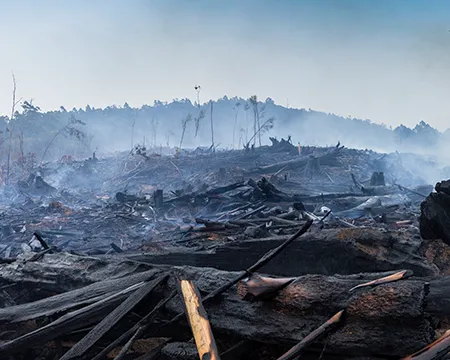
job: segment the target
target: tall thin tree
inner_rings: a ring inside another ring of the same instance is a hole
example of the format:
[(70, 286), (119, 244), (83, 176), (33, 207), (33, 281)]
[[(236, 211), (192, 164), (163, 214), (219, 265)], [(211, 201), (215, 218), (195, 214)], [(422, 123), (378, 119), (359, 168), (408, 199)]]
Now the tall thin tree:
[(17, 86), (16, 79), (13, 71), (12, 73), (12, 80), (13, 84), (12, 97), (12, 102), (11, 115), (9, 120), (7, 130), (8, 128), (9, 134), (8, 152), (7, 157), (7, 169), (6, 184), (9, 185), (10, 183), (10, 164), (11, 158), (12, 144), (14, 124), (15, 110), (17, 105), (21, 100), (22, 99), (16, 100), (16, 94)]
[[(249, 98), (249, 102), (251, 105), (253, 112), (253, 131), (255, 135), (260, 127), (259, 111), (258, 106), (258, 100), (256, 95), (254, 95)], [(256, 145), (256, 138), (257, 137), (253, 136), (253, 145)], [(261, 138), (259, 135), (259, 146), (261, 146)]]
[(213, 115), (213, 102), (214, 101), (210, 100), (210, 115), (211, 133), (211, 147), (213, 152), (215, 152), (214, 145), (214, 132)]
[(233, 108), (235, 114), (235, 118), (233, 130), (233, 149), (235, 146), (235, 138), (237, 123), (238, 115), (241, 103), (239, 102), (237, 102)]
[(132, 129), (131, 134), (131, 149), (133, 149), (134, 145), (134, 132), (136, 119), (134, 117), (133, 120), (132, 127), (131, 131)]
[(186, 118), (182, 119), (182, 132), (180, 140), (180, 144), (179, 148), (181, 152), (181, 150), (185, 134), (187, 127), (187, 126), (192, 120), (192, 115), (193, 114), (189, 113)]

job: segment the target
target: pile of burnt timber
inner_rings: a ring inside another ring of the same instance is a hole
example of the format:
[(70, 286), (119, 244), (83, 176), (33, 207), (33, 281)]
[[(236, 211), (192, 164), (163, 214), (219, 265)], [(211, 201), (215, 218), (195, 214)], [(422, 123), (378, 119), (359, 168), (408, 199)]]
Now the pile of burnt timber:
[[(0, 355), (6, 359), (136, 359), (189, 359), (202, 354), (208, 358), (293, 359), (300, 355), (328, 359), (345, 358), (386, 359), (399, 358), (415, 352), (433, 342), (444, 331), (449, 319), (450, 277), (440, 275), (436, 266), (436, 273), (418, 276), (408, 269), (385, 272), (342, 275), (303, 275), (282, 279), (257, 273), (296, 243), (301, 243), (309, 230), (322, 231), (310, 220), (295, 233), (277, 247), (270, 250), (244, 271), (231, 272), (202, 267), (152, 265), (131, 259), (83, 257), (62, 253), (20, 258), (13, 263), (1, 265), (2, 306), (0, 310), (1, 336)], [(450, 346), (444, 339), (431, 346), (431, 355), (420, 359), (436, 359), (450, 351)], [(415, 260), (432, 269), (433, 264), (417, 255)], [(196, 310), (202, 300), (204, 305), (200, 312)], [(190, 339), (193, 333), (196, 345)], [(326, 257), (316, 260), (327, 262)]]
[[(390, 178), (407, 178), (408, 174), (396, 163), (391, 168), (385, 156), (337, 147), (321, 149), (294, 146), (288, 141), (274, 141), (271, 148), (190, 156), (183, 158), (148, 155), (118, 165), (122, 172), (114, 173), (104, 159), (64, 169), (70, 176), (65, 181), (57, 170), (54, 175), (65, 186), (73, 185), (69, 191), (53, 182), (50, 169), (38, 182), (33, 175), (11, 191), (11, 197), (23, 201), (19, 206), (5, 207), (0, 219), (4, 236), (0, 251), (0, 355), (2, 359), (36, 360), (51, 359), (242, 359), (283, 360), (296, 358), (333, 360), (350, 359), (437, 359), (449, 356), (450, 250), (445, 233), (447, 206), (445, 200), (446, 181), (435, 187), (438, 192), (429, 195), (430, 189), (395, 184)], [(72, 184), (82, 177), (93, 179), (88, 191)]]
[[(339, 312), (339, 321), (303, 347), (307, 355), (318, 356), (322, 351), (324, 358), (334, 358), (338, 353), (347, 359), (356, 356), (383, 358), (398, 357), (412, 353), (432, 342), (449, 315), (447, 304), (450, 298), (450, 278), (414, 278), (409, 271), (341, 276), (308, 275), (281, 279), (238, 272), (226, 272), (207, 268), (148, 266), (131, 262), (108, 261), (65, 254), (43, 255), (42, 260), (22, 262), (19, 266), (3, 265), (3, 289), (8, 285), (7, 291), (10, 305), (0, 310), (3, 343), (0, 347), (1, 358), (24, 359), (82, 359), (116, 358), (120, 352), (131, 358), (151, 359), (154, 353), (164, 352), (164, 343), (173, 342), (189, 342), (190, 333), (183, 316), (178, 316), (183, 307), (183, 299), (174, 293), (179, 278), (191, 280), (203, 293), (205, 306), (220, 353), (237, 358), (264, 358), (261, 354), (265, 353), (267, 359), (276, 359), (297, 343), (301, 342)], [(222, 287), (228, 290), (211, 300), (209, 296)], [(34, 291), (24, 296), (24, 290), (34, 283)], [(92, 270), (74, 274), (74, 268), (87, 268)], [(229, 288), (237, 279), (241, 279), (237, 286)], [(127, 351), (120, 351), (128, 343)], [(244, 357), (238, 356), (239, 348)], [(178, 359), (189, 358), (178, 355)]]

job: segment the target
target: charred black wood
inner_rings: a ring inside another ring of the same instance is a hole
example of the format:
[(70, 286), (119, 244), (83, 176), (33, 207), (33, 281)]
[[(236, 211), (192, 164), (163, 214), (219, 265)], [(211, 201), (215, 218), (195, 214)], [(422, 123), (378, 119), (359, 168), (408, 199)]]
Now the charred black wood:
[(141, 288), (137, 290), (133, 293), (117, 307), (111, 312), (100, 322), (81, 340), (68, 351), (64, 355), (60, 360), (66, 360), (75, 358), (83, 355), (107, 332), (123, 317), (130, 311), (151, 292), (154, 288), (167, 279), (167, 275), (164, 275), (153, 281), (144, 283)]
[(49, 247), (46, 242), (43, 238), (41, 234), (37, 231), (35, 231), (33, 235), (34, 235), (39, 242), (43, 248), (44, 249), (49, 249)]
[(421, 203), (420, 228), (420, 233), (423, 239), (442, 239), (445, 243), (450, 244), (450, 195), (447, 194), (446, 182), (443, 182), (444, 185), (436, 185), (436, 189), (442, 189), (445, 191), (428, 194), (430, 195)]
[(115, 197), (118, 202), (134, 202), (139, 200), (139, 197), (121, 192), (117, 192), (119, 193), (116, 193)]
[[(238, 294), (234, 292), (224, 294), (221, 302), (207, 304), (207, 309), (213, 327), (218, 337), (222, 333), (233, 334), (247, 339), (274, 344), (281, 343), (296, 344), (329, 319), (330, 314), (336, 313), (342, 309), (346, 309), (346, 315), (342, 325), (326, 339), (328, 351), (332, 353), (359, 355), (404, 356), (417, 350), (433, 340), (434, 329), (426, 313), (426, 301), (427, 295), (425, 283), (419, 280), (405, 280), (363, 289), (349, 294), (349, 290), (356, 285), (372, 280), (380, 275), (363, 275), (358, 279), (352, 276), (346, 277), (329, 277), (318, 275), (307, 275), (298, 278), (279, 292), (273, 300), (256, 302), (242, 302), (237, 299)], [(191, 271), (186, 268), (178, 270), (191, 277), (205, 293), (211, 290), (218, 281), (226, 283), (236, 275), (213, 270), (201, 269)], [(176, 312), (180, 304), (170, 303), (168, 308)], [(386, 331), (391, 334), (396, 336), (386, 336)]]
[(157, 209), (161, 209), (163, 205), (164, 200), (163, 199), (163, 191), (162, 189), (158, 189), (154, 192), (153, 197), (153, 199), (155, 206)]
[[(438, 275), (440, 270), (423, 255), (429, 247), (433, 252), (432, 243), (425, 242), (410, 232), (398, 231), (389, 231), (373, 228), (348, 228), (344, 229), (326, 229), (319, 231), (312, 231), (302, 236), (301, 241), (292, 242), (288, 251), (282, 253), (263, 267), (262, 272), (281, 276), (294, 276), (312, 273), (325, 275), (340, 274), (345, 275), (362, 272), (378, 272), (402, 269), (411, 270), (418, 276), (429, 276)], [(179, 266), (186, 265), (217, 268), (221, 270), (236, 271), (247, 268), (266, 252), (284, 242), (289, 236), (274, 237), (257, 239), (248, 239), (243, 242), (235, 242), (219, 246), (213, 251), (182, 252), (157, 255), (129, 255), (129, 258), (150, 263), (175, 265)]]
[(438, 182), (435, 186), (435, 190), (438, 192), (444, 193), (448, 195), (450, 195), (450, 180), (443, 180), (445, 181)]
[[(300, 157), (302, 158), (290, 160), (271, 165), (265, 166), (258, 168), (259, 172), (270, 173), (279, 171), (281, 169), (290, 170), (304, 167), (308, 162), (308, 158)], [(342, 148), (336, 148), (328, 153), (322, 156), (318, 157), (321, 165), (325, 166), (340, 166), (339, 158), (339, 154)]]
[(384, 172), (374, 172), (371, 177), (370, 182), (370, 186), (384, 186), (386, 185), (385, 182)]

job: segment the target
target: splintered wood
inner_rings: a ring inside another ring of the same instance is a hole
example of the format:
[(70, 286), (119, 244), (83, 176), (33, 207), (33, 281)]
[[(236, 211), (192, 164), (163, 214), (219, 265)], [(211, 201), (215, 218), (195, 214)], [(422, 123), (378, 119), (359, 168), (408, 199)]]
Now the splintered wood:
[(192, 330), (200, 359), (220, 360), (220, 358), (210, 324), (205, 310), (200, 299), (199, 293), (195, 286), (191, 281), (181, 279), (180, 284), (183, 297), (186, 308), (186, 313)]
[(355, 290), (360, 288), (379, 285), (404, 279), (412, 275), (412, 271), (404, 270), (382, 278), (380, 278), (366, 283), (360, 284), (350, 289), (349, 292), (351, 292)]
[(240, 298), (245, 300), (250, 299), (255, 299), (260, 298), (266, 296), (275, 296), (278, 291), (295, 280), (297, 278), (275, 278), (265, 277), (255, 274), (252, 275), (252, 276), (243, 280), (238, 283), (238, 295)]

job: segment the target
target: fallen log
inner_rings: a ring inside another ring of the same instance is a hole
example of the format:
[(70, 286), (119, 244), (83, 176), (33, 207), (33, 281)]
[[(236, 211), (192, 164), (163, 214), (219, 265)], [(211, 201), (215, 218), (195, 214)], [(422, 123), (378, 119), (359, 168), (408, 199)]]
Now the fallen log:
[(243, 182), (240, 182), (232, 184), (226, 186), (215, 188), (205, 192), (201, 193), (192, 193), (183, 195), (164, 201), (164, 203), (168, 203), (189, 202), (193, 200), (200, 202), (206, 201), (205, 199), (226, 193), (227, 192), (238, 189), (247, 185)]
[[(275, 172), (283, 168), (286, 170), (290, 170), (306, 166), (309, 160), (309, 158), (300, 157), (302, 158), (279, 162), (278, 163), (260, 167), (258, 168), (258, 172), (268, 173)], [(342, 148), (337, 148), (332, 151), (322, 156), (317, 157), (318, 162), (322, 165), (333, 166), (341, 166), (337, 158), (339, 153)]]
[[(404, 356), (425, 346), (434, 339), (434, 329), (426, 313), (426, 303), (427, 295), (425, 282), (420, 280), (403, 280), (362, 289), (349, 293), (350, 289), (362, 283), (380, 278), (380, 274), (368, 274), (368, 275), (332, 277), (317, 275), (301, 276), (281, 290), (273, 300), (248, 302), (240, 300), (237, 292), (229, 292), (221, 296), (223, 301), (210, 303), (206, 307), (212, 325), (217, 336), (224, 333), (259, 342), (293, 344), (298, 343), (320, 325), (327, 321), (331, 314), (346, 308), (346, 315), (340, 327), (327, 338), (327, 351), (338, 354), (359, 355)], [(227, 283), (236, 274), (210, 269), (185, 268), (177, 268), (178, 275), (193, 280), (203, 292), (209, 292), (221, 283)], [(176, 302), (168, 304), (168, 309), (176, 313), (182, 304)]]
[[(235, 289), (214, 297), (217, 301), (210, 301), (205, 307), (217, 337), (232, 336), (269, 344), (295, 345), (329, 318), (331, 314), (346, 308), (346, 315), (341, 327), (325, 339), (327, 346), (327, 352), (338, 354), (394, 356), (403, 356), (413, 353), (434, 340), (434, 329), (430, 317), (444, 321), (450, 316), (450, 277), (445, 276), (434, 279), (402, 279), (394, 282), (357, 289), (350, 293), (349, 290), (359, 285), (395, 274), (391, 273), (384, 273), (331, 276), (309, 275), (298, 277), (284, 287), (269, 301), (243, 301)], [(244, 273), (226, 272), (207, 268), (171, 267), (178, 276), (194, 281), (203, 293), (217, 294), (217, 289), (227, 288)], [(114, 261), (107, 262), (99, 259), (78, 257), (99, 278), (109, 278), (114, 272), (114, 267), (127, 268), (127, 261), (122, 265)], [(61, 263), (56, 259), (63, 258), (65, 254), (44, 255), (42, 260), (32, 264), (34, 270), (38, 263), (48, 271), (61, 270)], [(169, 318), (180, 311), (180, 301), (173, 300), (166, 305), (165, 317)], [(172, 282), (154, 294), (155, 296), (169, 298), (174, 287)], [(77, 330), (83, 328), (87, 323), (75, 317)], [(321, 350), (324, 342), (311, 344), (310, 350)], [(85, 285), (92, 286), (89, 281), (85, 278)], [(57, 332), (52, 334), (52, 338), (61, 335)], [(41, 273), (42, 279), (46, 278), (47, 274)], [(0, 268), (8, 267), (13, 265), (4, 265)], [(35, 277), (36, 285), (39, 277)]]
[(7, 307), (0, 309), (0, 324), (7, 323), (14, 323), (27, 321), (45, 317), (49, 317), (57, 313), (62, 313), (79, 307), (97, 303), (109, 298), (119, 301), (122, 296), (118, 296), (122, 290), (133, 286), (143, 281), (153, 278), (160, 273), (160, 270), (152, 270), (117, 279), (101, 281), (84, 287), (46, 298), (29, 303), (21, 304), (11, 307)]
[[(20, 298), (17, 299), (18, 303), (22, 303), (34, 301), (39, 296), (42, 298), (48, 296), (67, 292), (103, 280), (112, 280), (122, 278), (129, 275), (151, 269), (151, 265), (139, 264), (131, 262), (115, 261), (107, 257), (100, 259), (95, 257), (74, 255), (67, 253), (58, 254), (45, 254), (41, 260), (32, 262), (21, 259), (12, 264), (2, 264), (0, 267), (0, 285), (19, 284), (24, 287), (39, 288), (40, 294), (33, 292), (22, 293)], [(105, 287), (110, 286), (106, 282)]]
[[(412, 231), (387, 231), (375, 228), (348, 228), (346, 229), (326, 229), (318, 231), (311, 231), (302, 236), (301, 241), (292, 242), (288, 251), (284, 252), (263, 267), (260, 272), (281, 276), (297, 276), (311, 273), (328, 275), (337, 274), (350, 274), (364, 272), (378, 272), (402, 269), (411, 270), (418, 276), (432, 276), (440, 273), (438, 267), (428, 260), (424, 255), (433, 244), (428, 242), (424, 242)], [(219, 246), (213, 251), (181, 252), (155, 255), (151, 254), (127, 255), (129, 259), (156, 264), (185, 265), (216, 268), (222, 270), (235, 271), (247, 268), (266, 252), (282, 243), (289, 236), (270, 237), (272, 238), (249, 239)]]

